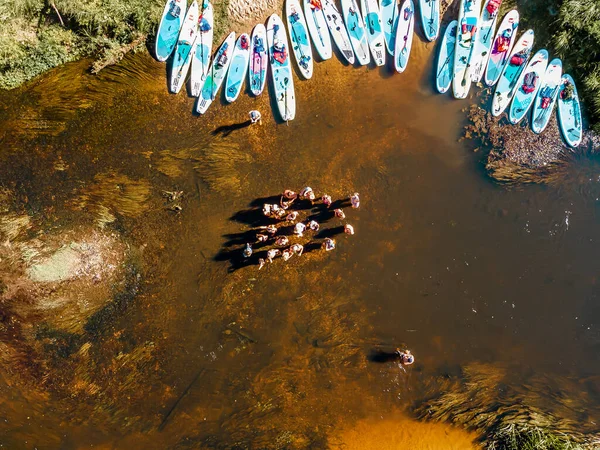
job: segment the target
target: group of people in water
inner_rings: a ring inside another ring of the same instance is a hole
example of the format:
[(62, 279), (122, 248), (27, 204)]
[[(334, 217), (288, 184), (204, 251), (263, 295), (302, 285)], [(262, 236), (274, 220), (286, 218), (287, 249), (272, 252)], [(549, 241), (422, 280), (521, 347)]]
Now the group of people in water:
[[(317, 237), (323, 222), (333, 218), (343, 221), (347, 217), (342, 207), (347, 205), (354, 209), (358, 209), (360, 205), (359, 193), (354, 193), (347, 199), (334, 202), (330, 195), (324, 194), (318, 199), (311, 187), (305, 187), (298, 193), (288, 189), (283, 192), (278, 203), (265, 203), (262, 207), (262, 215), (272, 223), (259, 226), (255, 235), (255, 242), (246, 242), (243, 252), (243, 258), (248, 259), (253, 256), (255, 246), (262, 246), (273, 245), (263, 257), (258, 257), (258, 265), (260, 270), (268, 263), (272, 263), (275, 258), (280, 257), (286, 262), (294, 255), (301, 256), (307, 244), (314, 248), (314, 243), (311, 238), (304, 246), (301, 242), (306, 236)], [(325, 251), (333, 251), (336, 247), (336, 241), (331, 237), (325, 237), (319, 246)], [(355, 235), (354, 227), (347, 222), (339, 230), (348, 235)], [(309, 216), (303, 219), (302, 211), (310, 211)], [(320, 208), (315, 214), (312, 210), (315, 206)]]

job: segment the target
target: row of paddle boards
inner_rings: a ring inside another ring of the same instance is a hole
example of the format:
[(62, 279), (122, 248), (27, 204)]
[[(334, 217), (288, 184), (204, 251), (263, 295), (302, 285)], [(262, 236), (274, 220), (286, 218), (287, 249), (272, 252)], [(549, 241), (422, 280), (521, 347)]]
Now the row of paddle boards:
[[(241, 92), (246, 76), (253, 95), (258, 96), (263, 92), (267, 76), (267, 67), (270, 63), (273, 88), (279, 112), (284, 121), (294, 120), (296, 110), (295, 93), (290, 60), (288, 36), (299, 73), (307, 80), (313, 75), (313, 46), (321, 60), (331, 59), (334, 44), (344, 59), (350, 64), (368, 65), (372, 60), (376, 66), (384, 65), (388, 54), (394, 57), (394, 68), (402, 73), (408, 65), (414, 28), (415, 8), (413, 0), (404, 0), (400, 8), (396, 0), (340, 0), (341, 11), (334, 0), (285, 0), (287, 31), (281, 18), (275, 13), (269, 18), (266, 25), (257, 24), (250, 35), (243, 33), (237, 39), (234, 32), (230, 33), (219, 47), (211, 60), (213, 37), (214, 15), (212, 4), (207, 0), (200, 6), (196, 0), (186, 10), (186, 0), (168, 0), (163, 12), (156, 39), (155, 51), (158, 61), (165, 61), (172, 55), (169, 86), (172, 93), (178, 93), (183, 86), (189, 71), (189, 86), (191, 94), (198, 98), (195, 108), (202, 115), (215, 99), (221, 86), (225, 82), (225, 97), (228, 102), (234, 102)], [(418, 0), (424, 35), (431, 42), (438, 37), (440, 25), (439, 0)]]
[(487, 86), (495, 87), (491, 109), (493, 116), (500, 116), (508, 107), (508, 116), (511, 124), (517, 124), (531, 111), (530, 121), (532, 130), (539, 135), (548, 124), (556, 103), (558, 103), (558, 123), (566, 143), (572, 147), (578, 146), (582, 139), (583, 130), (579, 97), (572, 76), (562, 73), (562, 61), (556, 58), (549, 61), (549, 52), (542, 48), (533, 55), (534, 31), (530, 29), (521, 34), (518, 40), (519, 12), (513, 9), (506, 14), (496, 30), (500, 0), (485, 0), (482, 8), (482, 0), (461, 0), (458, 19), (451, 22), (444, 32), (439, 50), (436, 72), (436, 88), (441, 93), (446, 93), (451, 87), (454, 97), (461, 100), (467, 97), (471, 84), (484, 81)]

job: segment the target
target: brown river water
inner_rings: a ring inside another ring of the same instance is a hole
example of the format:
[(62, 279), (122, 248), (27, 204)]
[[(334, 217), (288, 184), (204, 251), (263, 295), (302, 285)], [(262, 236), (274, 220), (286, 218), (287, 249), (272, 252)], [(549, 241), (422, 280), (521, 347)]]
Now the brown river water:
[[(91, 229), (113, 234), (129, 252), (132, 269), (124, 290), (87, 322), (66, 328), (45, 317), (20, 324), (21, 334), (2, 332), (0, 383), (0, 445), (4, 448), (337, 448), (469, 449), (478, 435), (450, 425), (417, 420), (411, 412), (432, 394), (433, 380), (474, 365), (505, 372), (504, 384), (542, 407), (555, 396), (572, 405), (570, 418), (585, 427), (596, 428), (593, 418), (600, 408), (600, 307), (598, 302), (600, 165), (589, 157), (575, 161), (561, 184), (505, 188), (487, 179), (476, 144), (460, 140), (467, 104), (433, 93), (431, 72), (436, 46), (415, 40), (407, 73), (398, 76), (386, 69), (346, 67), (337, 58), (316, 65), (312, 81), (296, 81), (297, 118), (287, 126), (274, 121), (267, 94), (255, 99), (243, 94), (233, 105), (215, 103), (203, 118), (192, 114), (193, 101), (184, 94), (168, 95), (164, 67), (146, 55), (136, 55), (94, 77), (86, 73), (86, 61), (62, 67), (20, 89), (0, 94), (0, 186), (7, 192), (2, 209), (28, 215), (32, 223), (28, 236)], [(334, 252), (313, 251), (284, 263), (279, 259), (259, 272), (256, 266), (238, 266), (243, 241), (261, 216), (251, 209), (286, 188), (299, 189), (306, 185), (341, 199), (356, 191), (361, 194), (361, 208), (346, 213), (357, 234), (338, 236)], [(404, 370), (395, 362), (373, 362), (368, 357), (373, 348), (409, 347), (417, 362)], [(211, 135), (219, 127), (245, 121), (250, 108), (262, 110), (264, 124)], [(184, 191), (176, 203), (166, 200), (161, 191)], [(8, 247), (24, 236), (2, 237)]]

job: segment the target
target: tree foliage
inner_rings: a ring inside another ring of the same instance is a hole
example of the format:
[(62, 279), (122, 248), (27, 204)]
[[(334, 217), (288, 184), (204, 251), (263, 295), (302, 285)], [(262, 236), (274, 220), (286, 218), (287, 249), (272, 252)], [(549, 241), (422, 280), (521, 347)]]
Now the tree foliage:
[(551, 40), (554, 48), (558, 55), (567, 63), (567, 67), (572, 71), (582, 96), (586, 102), (591, 124), (596, 130), (600, 132), (600, 0), (562, 0)]

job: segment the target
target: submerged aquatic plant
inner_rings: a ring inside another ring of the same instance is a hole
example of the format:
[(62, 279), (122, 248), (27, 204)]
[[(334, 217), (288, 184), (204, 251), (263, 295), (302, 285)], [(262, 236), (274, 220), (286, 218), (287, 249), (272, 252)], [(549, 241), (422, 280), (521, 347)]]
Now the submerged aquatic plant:
[(491, 364), (471, 364), (461, 368), (461, 373), (454, 377), (442, 376), (430, 383), (429, 390), (434, 394), (427, 400), (417, 406), (415, 412), (419, 418), (447, 422), (463, 426), (479, 433), (481, 441), (488, 450), (564, 450), (568, 449), (593, 450), (600, 442), (600, 431), (591, 418), (598, 413), (597, 408), (590, 400), (589, 393), (576, 381), (563, 377), (522, 374), (528, 378), (519, 384), (511, 381), (519, 372)]

